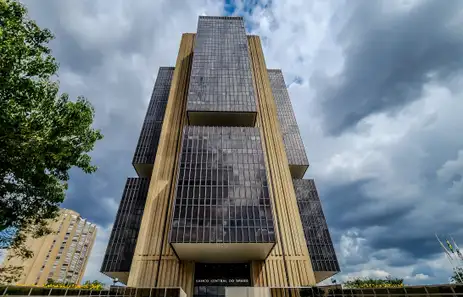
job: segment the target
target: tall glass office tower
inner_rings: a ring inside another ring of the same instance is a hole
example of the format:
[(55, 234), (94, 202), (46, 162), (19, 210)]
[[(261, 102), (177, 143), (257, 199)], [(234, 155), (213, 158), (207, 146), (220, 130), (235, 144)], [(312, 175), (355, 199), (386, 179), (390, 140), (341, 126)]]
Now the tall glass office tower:
[(205, 17), (199, 17), (197, 34), (183, 34), (175, 67), (160, 67), (133, 161), (138, 177), (128, 178), (101, 270), (106, 275), (117, 278), (131, 287), (180, 287), (189, 296), (224, 296), (224, 287), (298, 287), (311, 286), (339, 272), (339, 267), (314, 182), (303, 178), (309, 165), (281, 70), (266, 68), (259, 37), (246, 35), (243, 18), (237, 17)]

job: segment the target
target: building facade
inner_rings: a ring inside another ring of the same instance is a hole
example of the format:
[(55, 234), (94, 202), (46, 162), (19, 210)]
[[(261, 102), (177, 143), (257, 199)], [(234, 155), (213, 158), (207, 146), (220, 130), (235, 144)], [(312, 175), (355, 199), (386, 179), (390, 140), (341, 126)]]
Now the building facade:
[(62, 208), (57, 219), (50, 223), (50, 228), (53, 232), (46, 236), (35, 239), (30, 237), (26, 241), (26, 245), (33, 253), (33, 257), (25, 260), (7, 255), (3, 264), (5, 266), (23, 266), (23, 271), (17, 283), (28, 285), (43, 285), (47, 283), (49, 279), (61, 282), (80, 283), (84, 274), (86, 266), (96, 235), (96, 225), (89, 222), (81, 217), (77, 212)]
[(246, 35), (243, 18), (237, 17), (217, 17), (201, 16), (198, 22), (197, 33), (183, 34), (175, 67), (160, 67), (133, 161), (138, 177), (128, 179), (102, 266), (102, 272), (132, 287), (180, 287), (190, 296), (224, 296), (226, 287), (298, 287), (311, 286), (339, 272), (339, 266), (313, 180), (302, 179), (309, 164), (281, 70), (266, 68), (259, 36)]

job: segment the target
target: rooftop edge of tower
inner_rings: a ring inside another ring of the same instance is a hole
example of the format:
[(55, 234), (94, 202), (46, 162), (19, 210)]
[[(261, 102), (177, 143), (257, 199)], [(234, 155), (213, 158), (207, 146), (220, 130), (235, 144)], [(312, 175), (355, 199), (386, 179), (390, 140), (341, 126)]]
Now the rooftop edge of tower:
[(199, 16), (199, 19), (231, 19), (244, 20), (243, 17), (239, 16)]

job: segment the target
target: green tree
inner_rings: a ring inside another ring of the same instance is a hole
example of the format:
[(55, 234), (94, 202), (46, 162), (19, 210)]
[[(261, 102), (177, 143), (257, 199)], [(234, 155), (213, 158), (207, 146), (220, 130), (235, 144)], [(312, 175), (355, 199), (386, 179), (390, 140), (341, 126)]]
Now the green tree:
[(95, 281), (85, 281), (83, 285), (82, 284), (82, 288), (85, 288), (95, 290), (101, 290), (103, 289), (105, 285), (104, 283), (97, 280), (93, 280)]
[[(66, 93), (59, 93), (59, 82), (56, 75), (59, 67), (48, 46), (49, 41), (53, 39), (53, 34), (47, 29), (42, 29), (32, 20), (28, 18), (26, 8), (16, 0), (0, 0), (0, 249), (11, 248), (19, 255), (26, 258), (32, 255), (23, 244), (27, 236), (42, 236), (49, 233), (46, 222), (56, 217), (60, 203), (64, 200), (69, 178), (69, 170), (73, 167), (78, 167), (86, 173), (95, 172), (96, 167), (91, 164), (91, 157), (87, 154), (93, 150), (95, 142), (102, 138), (100, 131), (92, 128), (94, 108), (83, 96), (71, 101)], [(5, 270), (4, 266), (0, 271), (1, 276)]]
[(453, 274), (450, 279), (451, 279), (451, 282), (454, 283), (463, 284), (462, 279), (463, 281), (463, 268), (459, 267), (453, 271)]
[(383, 279), (377, 278), (355, 278), (345, 282), (344, 285), (347, 288), (376, 288), (399, 287), (403, 287), (403, 279), (397, 278), (393, 278), (389, 276)]
[(52, 279), (48, 279), (46, 284), (45, 287), (54, 288), (64, 287), (69, 288), (76, 288), (92, 290), (101, 290), (104, 288), (105, 284), (97, 280), (92, 281), (88, 280), (86, 281), (81, 285), (80, 286), (75, 283), (67, 282), (62, 282), (56, 281)]

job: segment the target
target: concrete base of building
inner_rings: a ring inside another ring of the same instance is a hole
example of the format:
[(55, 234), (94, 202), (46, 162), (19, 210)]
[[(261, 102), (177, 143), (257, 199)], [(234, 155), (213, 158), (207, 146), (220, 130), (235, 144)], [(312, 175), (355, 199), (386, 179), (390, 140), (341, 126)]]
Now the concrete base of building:
[(171, 243), (171, 244), (180, 260), (185, 260), (208, 263), (238, 263), (256, 260), (265, 260), (276, 243)]

